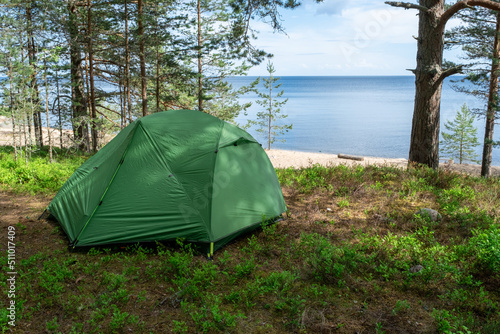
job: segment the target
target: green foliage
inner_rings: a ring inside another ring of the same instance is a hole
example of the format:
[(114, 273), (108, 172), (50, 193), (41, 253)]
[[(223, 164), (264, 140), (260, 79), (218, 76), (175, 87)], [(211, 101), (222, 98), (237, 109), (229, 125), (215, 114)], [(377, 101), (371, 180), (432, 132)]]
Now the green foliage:
[[(498, 64), (497, 53), (494, 49), (495, 39), (497, 32), (496, 22), (499, 18), (496, 12), (483, 7), (477, 7), (472, 11), (465, 11), (457, 15), (462, 21), (460, 25), (455, 26), (451, 30), (446, 32), (446, 36), (450, 41), (447, 47), (460, 47), (464, 53), (467, 64), (464, 72), (467, 76), (459, 82), (468, 84), (456, 84), (453, 89), (466, 94), (471, 95), (484, 101), (484, 107), (473, 111), (480, 115), (485, 115), (488, 119), (488, 112), (491, 111), (494, 118), (498, 118), (498, 88), (490, 84), (496, 75), (498, 80), (498, 71), (492, 71), (494, 65)], [(494, 147), (499, 147), (500, 142), (496, 142), (486, 139), (482, 146), (486, 149), (490, 144)], [(493, 133), (494, 122), (490, 126), (486, 121), (486, 126), (485, 130), (486, 134)], [(491, 74), (495, 74), (492, 78)]]
[(226, 81), (220, 80), (216, 80), (211, 89), (211, 94), (210, 99), (206, 101), (204, 109), (207, 112), (225, 121), (233, 123), (240, 113), (245, 113), (247, 109), (251, 106), (251, 102), (244, 103), (240, 103), (240, 98), (245, 94), (254, 89), (257, 82), (256, 81), (247, 86), (240, 87), (237, 91), (234, 89), (232, 84), (230, 84)]
[(128, 324), (137, 324), (139, 320), (138, 316), (133, 316), (131, 315), (127, 312), (121, 312), (118, 308), (117, 306), (113, 305), (113, 313), (110, 322), (110, 326), (113, 333), (123, 333), (124, 329), (124, 327)]
[(26, 165), (22, 160), (15, 161), (12, 151), (9, 147), (0, 147), (0, 186), (4, 189), (19, 192), (32, 193), (52, 193), (57, 192), (64, 183), (85, 160), (86, 156), (75, 156), (65, 157), (60, 155), (60, 162), (50, 164), (45, 152), (40, 152), (32, 157), (31, 161)]
[(344, 276), (349, 274), (353, 271), (362, 269), (369, 263), (369, 257), (365, 257), (365, 254), (358, 253), (355, 247), (351, 247), (347, 245), (343, 246), (335, 246), (326, 238), (314, 233), (312, 234), (306, 234), (302, 235), (301, 242), (304, 260), (312, 277), (321, 282), (335, 282), (340, 284)]
[(282, 83), (276, 84), (280, 77), (274, 77), (275, 70), (271, 61), (268, 61), (267, 70), (269, 74), (269, 78), (263, 78), (263, 85), (266, 92), (262, 92), (258, 90), (255, 91), (261, 100), (255, 101), (266, 110), (257, 113), (257, 121), (252, 121), (251, 124), (258, 126), (257, 131), (264, 134), (266, 139), (267, 139), (268, 149), (271, 149), (271, 144), (275, 142), (277, 138), (292, 129), (292, 124), (280, 124), (278, 120), (288, 118), (288, 115), (281, 113), (281, 107), (287, 103), (288, 99), (280, 101), (279, 99), (283, 97), (284, 91), (282, 90), (277, 93), (273, 90), (279, 89)]
[(316, 189), (320, 189), (330, 191), (335, 191), (335, 195), (340, 197), (348, 195), (360, 186), (368, 175), (367, 171), (364, 167), (359, 166), (353, 171), (344, 165), (340, 165), (331, 167), (326, 167), (319, 164), (315, 164), (306, 168), (298, 169), (290, 168), (277, 170), (278, 179), (282, 185), (292, 187), (301, 193), (308, 194)]
[(222, 299), (220, 296), (212, 294), (205, 294), (203, 300), (201, 307), (188, 302), (181, 302), (181, 307), (185, 313), (190, 315), (194, 323), (197, 332), (224, 331), (234, 328), (236, 326), (238, 319), (245, 318), (241, 313), (233, 314), (223, 309), (222, 304)]
[(487, 230), (477, 229), (472, 230), (473, 235), (469, 240), (468, 244), (464, 245), (458, 247), (458, 251), (471, 258), (473, 262), (472, 263), (478, 270), (480, 272), (488, 272), (494, 274), (500, 274), (500, 227), (496, 224), (492, 224)]
[(187, 325), (184, 321), (181, 321), (173, 320), (173, 330), (172, 328), (173, 333), (188, 333), (188, 329), (189, 329)]
[(225, 79), (230, 76), (245, 75), (250, 67), (248, 63), (255, 65), (261, 62), (266, 53), (251, 46), (251, 40), (256, 36), (242, 32), (249, 28), (245, 25), (244, 13), (230, 10), (230, 0), (217, 0), (209, 1), (197, 0), (188, 3), (187, 9), (189, 18), (193, 20), (194, 27), (185, 31), (190, 35), (187, 40), (192, 46), (191, 59), (193, 70), (196, 74), (193, 78), (193, 84), (196, 88), (197, 104), (196, 108), (216, 116), (224, 120), (233, 122), (240, 112), (244, 112), (251, 104), (240, 104), (238, 98), (252, 89), (252, 85), (235, 90)]
[(453, 121), (448, 121), (445, 123), (445, 127), (449, 132), (442, 132), (443, 139), (440, 144), (442, 154), (445, 154), (449, 158), (453, 158), (458, 159), (460, 164), (465, 161), (478, 162), (477, 155), (474, 151), (474, 148), (479, 145), (477, 134), (477, 130), (473, 125), (474, 117), (465, 103), (457, 113)]
[(46, 326), (46, 330), (50, 333), (57, 333), (57, 330), (59, 326), (57, 322), (57, 317), (55, 317), (51, 320), (47, 321)]
[(410, 303), (406, 300), (400, 301), (402, 300), (397, 300), (396, 304), (393, 310), (392, 311), (392, 315), (396, 315), (399, 313), (410, 309)]

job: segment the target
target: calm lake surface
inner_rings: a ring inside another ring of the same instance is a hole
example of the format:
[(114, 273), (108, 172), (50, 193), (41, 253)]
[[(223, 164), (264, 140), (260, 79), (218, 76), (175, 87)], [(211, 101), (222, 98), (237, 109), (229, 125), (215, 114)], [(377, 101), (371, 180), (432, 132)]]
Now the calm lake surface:
[[(349, 77), (302, 77), (284, 76), (279, 78), (282, 85), (279, 90), (284, 90), (284, 98), (288, 98), (287, 104), (282, 108), (282, 112), (289, 115), (285, 122), (293, 124), (293, 129), (284, 135), (285, 142), (276, 142), (271, 146), (278, 149), (345, 154), (392, 158), (408, 158), (415, 89), (413, 76)], [(452, 81), (460, 80), (459, 76), (444, 81), (441, 105), (441, 132), (446, 121), (454, 119), (456, 113), (465, 102), (471, 108), (484, 108), (484, 103), (478, 99), (452, 90)], [(475, 121), (481, 146), (477, 147), (478, 160), (481, 160), (485, 121), (483, 117)], [(246, 119), (255, 119), (261, 107), (254, 103), (248, 111), (248, 116), (240, 115), (236, 121), (240, 124), (246, 124)], [(229, 80), (236, 87), (248, 84), (257, 77), (233, 77)], [(493, 149), (493, 165), (500, 166), (500, 149)], [(248, 131), (265, 146), (265, 138), (252, 128)], [(246, 95), (242, 100), (255, 102), (257, 95)], [(500, 129), (496, 129), (495, 140), (500, 140)], [(261, 83), (260, 89), (264, 89)]]

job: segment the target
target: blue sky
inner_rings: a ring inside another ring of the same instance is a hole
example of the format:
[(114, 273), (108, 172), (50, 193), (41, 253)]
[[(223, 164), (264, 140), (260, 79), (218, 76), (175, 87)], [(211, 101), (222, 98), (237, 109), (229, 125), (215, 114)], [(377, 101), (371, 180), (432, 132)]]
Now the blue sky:
[[(418, 35), (418, 19), (416, 10), (406, 10), (385, 5), (383, 0), (325, 0), (320, 5), (311, 0), (304, 0), (303, 5), (294, 10), (281, 10), (286, 34), (276, 33), (263, 22), (254, 22), (254, 26), (259, 32), (256, 46), (274, 54), (273, 62), (278, 76), (299, 75), (412, 75), (406, 69), (415, 68), (416, 41), (412, 36)], [(266, 75), (265, 64), (251, 70), (248, 75)]]

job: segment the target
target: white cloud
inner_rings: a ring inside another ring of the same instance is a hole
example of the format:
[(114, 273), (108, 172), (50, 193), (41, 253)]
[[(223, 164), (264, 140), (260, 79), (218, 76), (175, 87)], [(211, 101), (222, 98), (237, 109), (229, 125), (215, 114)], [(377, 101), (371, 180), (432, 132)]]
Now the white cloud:
[(329, 1), (325, 1), (321, 3), (316, 5), (316, 14), (321, 15), (323, 14), (326, 15), (332, 16), (341, 14), (344, 9), (348, 7), (349, 3), (349, 1), (345, 0), (331, 0)]
[[(382, 4), (362, 1), (325, 2), (324, 7), (315, 8), (314, 5), (308, 5), (291, 12), (283, 12), (284, 25), (288, 35), (274, 34), (260, 22), (258, 26), (261, 31), (257, 45), (274, 54), (274, 64), (279, 75), (409, 75), (405, 69), (413, 67), (415, 60), (416, 42), (411, 36), (417, 34), (418, 22), (415, 11), (407, 11)], [(265, 65), (251, 71), (250, 75), (265, 75)], [(335, 16), (317, 15), (317, 11), (335, 13)]]

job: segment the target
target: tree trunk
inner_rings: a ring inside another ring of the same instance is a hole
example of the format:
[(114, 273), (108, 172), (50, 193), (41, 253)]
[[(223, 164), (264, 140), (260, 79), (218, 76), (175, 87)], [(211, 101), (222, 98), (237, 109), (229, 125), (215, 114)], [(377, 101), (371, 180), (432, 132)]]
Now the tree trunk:
[(51, 164), (53, 160), (52, 151), (52, 144), (51, 135), (49, 111), (49, 92), (48, 87), (47, 70), (47, 66), (45, 58), (44, 61), (44, 70), (45, 96), (46, 119), (47, 125), (47, 133), (49, 149), (49, 161)]
[(463, 161), (463, 149), (464, 137), (464, 133), (462, 130), (461, 132), (460, 145), (459, 162), (461, 165)]
[(125, 18), (125, 73), (124, 89), (125, 100), (125, 122), (124, 126), (128, 125), (127, 124), (127, 116), (129, 119), (131, 122), (131, 108), (132, 108), (131, 104), (130, 83), (130, 55), (129, 38), (128, 15), (128, 4), (127, 0), (125, 0), (125, 8), (124, 12)]
[(81, 65), (81, 52), (78, 38), (79, 36), (77, 16), (77, 9), (76, 4), (73, 0), (68, 3), (69, 17), (68, 25), (70, 38), (70, 51), (71, 73), (72, 106), (73, 120), (73, 128), (75, 141), (78, 143), (80, 150), (88, 150), (88, 127), (86, 117), (86, 103), (83, 91), (83, 79)]
[[(29, 116), (26, 103), (30, 95), (29, 93), (25, 94), (25, 92), (21, 90), (20, 85), (17, 85), (17, 89), (18, 103), (17, 103), (20, 107), (22, 114), (18, 116), (21, 120), (19, 126), (20, 133), (19, 137), (20, 139), (20, 143), (21, 157), (22, 155), (23, 135), (24, 137), (24, 151), (25, 165), (28, 166), (28, 153), (30, 149), (31, 144), (28, 139), (27, 129), (31, 130), (30, 125)], [(25, 48), (21, 47), (21, 63), (24, 63), (25, 59), (24, 54), (24, 49)], [(21, 31), (19, 38), (19, 45), (23, 46), (23, 39), (24, 37)], [(21, 75), (22, 77), (22, 83), (26, 82), (25, 72), (23, 71)], [(30, 138), (32, 136), (29, 134)]]
[(456, 2), (445, 10), (445, 0), (420, 0), (418, 5), (411, 3), (395, 1), (387, 1), (386, 4), (396, 7), (419, 10), (419, 30), (417, 54), (417, 65), (414, 71), (416, 77), (415, 82), (416, 89), (409, 156), (409, 162), (423, 164), (436, 169), (439, 165), (439, 132), (441, 92), (443, 80), (449, 76), (461, 72), (461, 67), (452, 68), (443, 70), (442, 65), (444, 41), (444, 32), (445, 26), (449, 19), (460, 10), (474, 6), (480, 6), (495, 10), (500, 10), (500, 3), (488, 0), (464, 0)]
[(97, 152), (98, 140), (96, 125), (96, 117), (95, 94), (94, 84), (93, 63), (92, 35), (91, 9), (92, 7), (91, 0), (88, 0), (88, 23), (87, 27), (88, 35), (88, 43), (89, 65), (89, 69), (90, 91), (90, 117), (92, 145), (92, 150), (94, 153)]
[(500, 31), (500, 13), (497, 13), (496, 20), (496, 32), (494, 42), (494, 46), (490, 78), (490, 85), (485, 128), (485, 135), (484, 139), (481, 172), (481, 176), (487, 178), (491, 176), (491, 170), (493, 139), (495, 119), (495, 115), (498, 105), (498, 91), (500, 64), (499, 65), (500, 53), (500, 43), (499, 39)]
[(201, 20), (201, 0), (197, 0), (197, 36), (198, 50), (197, 54), (198, 70), (198, 110), (203, 111), (203, 80), (202, 76), (203, 72), (202, 57), (202, 43)]
[(156, 109), (155, 112), (159, 112), (160, 108), (160, 74), (160, 40), (158, 37), (158, 6), (159, 5), (155, 4), (155, 33), (156, 55), (156, 65), (155, 86)]
[(268, 150), (272, 149), (271, 148), (271, 139), (272, 119), (272, 85), (273, 81), (272, 80), (272, 76), (270, 77), (269, 94), (269, 109), (268, 128)]
[(10, 100), (9, 107), (11, 114), (12, 129), (13, 131), (12, 135), (13, 139), (13, 144), (15, 161), (17, 162), (18, 156), (16, 140), (16, 128), (15, 123), (16, 119), (14, 115), (14, 106), (13, 87), (12, 74), (13, 76), (12, 69), (12, 61), (10, 52), (8, 53), (9, 63), (8, 75), (9, 79), (9, 94)]
[[(125, 101), (126, 99), (124, 95), (124, 92), (122, 92), (122, 72), (120, 67), (119, 72), (120, 76), (118, 82), (118, 86), (120, 102), (120, 129), (123, 129), (125, 124)], [(124, 83), (124, 78), (123, 81)]]
[(41, 118), (39, 93), (37, 79), (36, 58), (36, 54), (34, 38), (33, 33), (32, 20), (31, 3), (26, 5), (26, 18), (28, 27), (27, 30), (27, 42), (29, 62), (32, 67), (33, 71), (31, 76), (30, 85), (32, 97), (32, 100), (35, 106), (33, 114), (33, 121), (36, 140), (39, 147), (43, 147), (43, 139)]
[(142, 107), (142, 115), (145, 116), (147, 115), (147, 90), (146, 75), (145, 52), (145, 43), (143, 21), (143, 0), (138, 0), (138, 24), (139, 46), (140, 69), (141, 75), (141, 85)]
[(156, 81), (155, 85), (156, 105), (156, 112), (159, 112), (160, 110), (160, 64), (159, 50), (157, 47), (156, 54)]
[(417, 59), (417, 66), (415, 72), (415, 84), (416, 88), (409, 155), (409, 161), (427, 165), (433, 168), (438, 168), (439, 162), (439, 147), (440, 103), (443, 78), (441, 68), (443, 55), (444, 39), (444, 26), (439, 27), (439, 19), (444, 11), (444, 1), (425, 0), (419, 2), (430, 9), (428, 13), (420, 13), (419, 18), (419, 29)]
[[(22, 99), (23, 123), (21, 126), (23, 131), (24, 137), (25, 166), (28, 166), (28, 163), (31, 159), (31, 148), (32, 144), (31, 139), (31, 123), (28, 111), (28, 108), (26, 104), (28, 98), (31, 99), (32, 95), (29, 93), (23, 96), (20, 90), (18, 84), (18, 94)], [(24, 48), (21, 47), (21, 62), (24, 63)], [(26, 82), (26, 77), (23, 71), (22, 78), (22, 83)], [(23, 39), (23, 35), (21, 33), (20, 38), (20, 45), (24, 45), (22, 43)], [(32, 108), (32, 103), (30, 103), (30, 104)], [(26, 132), (28, 128), (28, 133)]]
[(63, 146), (63, 137), (62, 124), (62, 120), (60, 104), (60, 93), (59, 80), (58, 71), (57, 67), (55, 72), (56, 76), (56, 79), (55, 77), (56, 83), (57, 98), (58, 110), (59, 132), (60, 136), (60, 147), (62, 150)]

